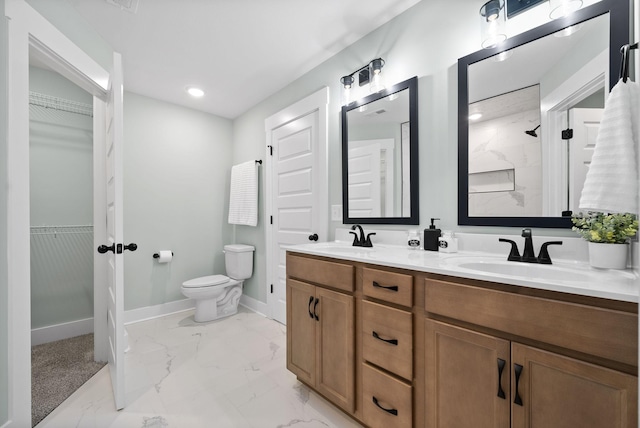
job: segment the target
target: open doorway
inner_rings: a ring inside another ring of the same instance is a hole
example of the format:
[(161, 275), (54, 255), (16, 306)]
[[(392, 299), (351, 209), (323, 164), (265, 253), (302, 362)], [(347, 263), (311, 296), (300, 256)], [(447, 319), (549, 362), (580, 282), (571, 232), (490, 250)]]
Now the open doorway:
[(34, 55), (30, 55), (29, 82), (30, 234), (32, 382), (32, 426), (37, 424), (101, 368), (106, 364), (94, 360), (94, 316), (93, 181), (93, 96), (49, 68)]

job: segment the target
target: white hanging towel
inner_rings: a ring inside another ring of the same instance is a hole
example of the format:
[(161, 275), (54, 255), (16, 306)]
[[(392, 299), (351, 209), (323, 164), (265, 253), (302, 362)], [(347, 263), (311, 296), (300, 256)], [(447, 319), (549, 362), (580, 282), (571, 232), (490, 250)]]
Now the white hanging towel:
[(621, 79), (613, 88), (606, 102), (592, 158), (581, 195), (579, 206), (580, 210), (595, 211), (610, 213), (638, 213), (638, 179), (637, 152), (640, 139), (640, 88), (638, 84), (629, 80), (625, 83)]
[(230, 195), (228, 223), (235, 224), (253, 226), (257, 226), (258, 212), (258, 167), (255, 161), (253, 160), (233, 166), (231, 172)]

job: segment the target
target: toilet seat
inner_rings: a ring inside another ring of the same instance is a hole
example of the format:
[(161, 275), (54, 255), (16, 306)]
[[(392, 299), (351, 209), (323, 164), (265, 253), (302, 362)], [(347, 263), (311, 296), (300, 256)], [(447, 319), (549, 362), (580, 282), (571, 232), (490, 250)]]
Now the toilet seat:
[(224, 275), (217, 274), (219, 275), (213, 275), (201, 277), (189, 280), (183, 283), (182, 287), (189, 288), (197, 288), (210, 287), (219, 285), (226, 284), (230, 281), (230, 278)]

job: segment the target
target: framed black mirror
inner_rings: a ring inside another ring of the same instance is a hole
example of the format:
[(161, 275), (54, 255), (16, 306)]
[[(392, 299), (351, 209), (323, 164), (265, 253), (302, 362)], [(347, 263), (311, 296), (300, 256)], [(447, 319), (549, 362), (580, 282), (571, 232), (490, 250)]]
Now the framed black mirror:
[(621, 46), (629, 42), (629, 6), (627, 0), (603, 0), (564, 18), (550, 22), (511, 38), (494, 48), (476, 52), (458, 60), (458, 224), (466, 225), (569, 228), (571, 214), (578, 211), (578, 203), (590, 157), (589, 150), (597, 134), (597, 110), (602, 111), (606, 95), (617, 82)]
[(417, 76), (344, 106), (341, 113), (342, 125), (342, 166), (343, 222), (347, 224), (419, 224), (418, 125), (417, 96)]

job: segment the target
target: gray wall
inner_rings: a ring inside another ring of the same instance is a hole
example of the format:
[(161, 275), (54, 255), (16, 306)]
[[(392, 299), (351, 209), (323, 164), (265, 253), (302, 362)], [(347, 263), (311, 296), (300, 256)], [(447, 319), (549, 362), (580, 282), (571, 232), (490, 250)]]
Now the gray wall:
[[(8, 297), (7, 258), (8, 249), (6, 245), (7, 241), (7, 173), (6, 155), (7, 143), (7, 106), (5, 100), (0, 105), (0, 427), (8, 420), (8, 320), (7, 315), (8, 309), (7, 305)], [(0, 100), (7, 99), (7, 21), (3, 13), (0, 22)], [(5, 0), (0, 0), (0, 10), (4, 11)]]
[[(181, 283), (188, 279), (216, 273), (224, 273), (223, 245), (230, 243), (232, 227), (227, 224), (229, 183), (231, 159), (232, 124), (230, 120), (159, 101), (125, 91), (124, 104), (124, 233), (125, 241), (139, 244), (138, 250), (125, 256), (125, 310), (160, 304), (185, 298), (180, 291)], [(169, 249), (174, 252), (173, 262), (159, 265), (152, 257), (154, 252)]]
[[(457, 225), (457, 59), (480, 49), (479, 4), (476, 0), (455, 0), (455, 13), (449, 0), (432, 0), (421, 2), (393, 20), (377, 29), (270, 97), (258, 104), (234, 121), (234, 163), (254, 157), (266, 157), (264, 119), (326, 85), (330, 88), (329, 123), (328, 141), (329, 147), (329, 205), (342, 204), (341, 200), (340, 77), (362, 66), (378, 56), (387, 61), (383, 71), (387, 86), (418, 75), (419, 109), (420, 227), (383, 225), (377, 228), (401, 230), (427, 227), (430, 217), (441, 218), (440, 228), (457, 231), (501, 234), (514, 233), (514, 229), (494, 227), (462, 227)], [(256, 269), (250, 285), (245, 288), (245, 294), (266, 303), (266, 267), (264, 263), (265, 227), (262, 221), (257, 228), (237, 227), (236, 241), (255, 244), (258, 249)], [(576, 236), (571, 230), (537, 229), (533, 234), (563, 236)], [(339, 222), (330, 222), (330, 241)], [(261, 199), (259, 209), (263, 212), (265, 202)], [(260, 191), (264, 196), (265, 187), (261, 185)]]
[[(328, 145), (329, 143), (329, 205), (341, 204), (340, 77), (364, 65), (374, 58), (381, 57), (387, 62), (383, 70), (387, 86), (418, 75), (420, 192), (420, 213), (421, 229), (427, 226), (429, 217), (439, 217), (443, 228), (457, 230), (457, 224), (457, 59), (479, 49), (480, 35), (477, 2), (469, 0), (456, 1), (455, 15), (451, 10), (451, 2), (443, 0), (422, 1), (406, 12), (366, 36), (250, 110), (234, 121), (234, 162), (244, 161), (250, 156), (265, 157), (264, 119), (326, 85), (330, 90)], [(250, 288), (245, 286), (245, 293), (261, 301), (266, 301), (266, 278), (263, 258), (256, 258), (259, 262)], [(263, 251), (265, 230), (263, 223), (256, 229), (238, 227), (236, 237), (238, 242), (252, 242)], [(336, 227), (342, 226), (340, 222), (329, 222), (330, 240)], [(410, 227), (384, 225), (377, 228), (405, 230)], [(265, 209), (261, 200), (260, 210)]]

